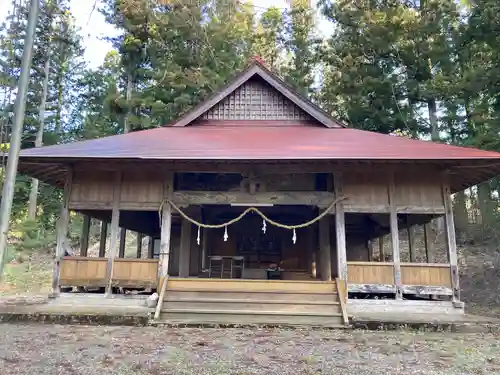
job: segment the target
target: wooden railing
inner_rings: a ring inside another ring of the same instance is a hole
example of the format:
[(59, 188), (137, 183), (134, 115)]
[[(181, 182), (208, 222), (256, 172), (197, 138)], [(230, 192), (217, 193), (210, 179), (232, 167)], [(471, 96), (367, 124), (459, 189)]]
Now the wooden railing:
[[(451, 276), (449, 264), (417, 263), (401, 263), (401, 285), (403, 292), (408, 294), (437, 295), (451, 295)], [(348, 262), (348, 288), (350, 292), (373, 293), (393, 293), (396, 289), (394, 278), (394, 270), (392, 262)]]
[(394, 283), (393, 265), (389, 262), (347, 262), (348, 266), (348, 283), (357, 284), (376, 284), (393, 285)]
[[(80, 257), (64, 257), (61, 263), (61, 269), (60, 284), (70, 286), (103, 287), (107, 285), (106, 274), (106, 270), (108, 259), (104, 258)], [(155, 287), (157, 282), (157, 267), (158, 260), (154, 259), (132, 259), (116, 258), (114, 265), (112, 286), (144, 288), (147, 287)]]
[(103, 287), (106, 286), (106, 274), (107, 258), (70, 257), (64, 257), (61, 262), (60, 275), (60, 285), (75, 286)]
[(401, 279), (403, 285), (441, 286), (451, 287), (451, 279), (450, 266), (449, 264), (415, 263), (401, 263)]
[(156, 287), (157, 279), (158, 259), (135, 259), (115, 258), (112, 285), (115, 286), (143, 288)]

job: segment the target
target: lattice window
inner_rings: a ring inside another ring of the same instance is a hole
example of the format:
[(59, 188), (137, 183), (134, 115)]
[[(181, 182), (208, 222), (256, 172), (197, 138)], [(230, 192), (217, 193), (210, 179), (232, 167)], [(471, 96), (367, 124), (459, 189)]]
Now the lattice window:
[(311, 120), (310, 116), (280, 93), (269, 85), (263, 82), (255, 80), (251, 80), (244, 84), (219, 103), (202, 115), (200, 119), (223, 120)]

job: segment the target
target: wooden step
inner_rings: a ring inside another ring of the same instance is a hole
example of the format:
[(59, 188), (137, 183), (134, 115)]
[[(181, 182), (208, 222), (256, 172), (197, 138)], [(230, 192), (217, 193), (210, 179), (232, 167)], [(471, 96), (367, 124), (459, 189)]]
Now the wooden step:
[(179, 298), (184, 299), (212, 299), (223, 300), (227, 299), (234, 300), (258, 300), (277, 303), (286, 302), (299, 302), (303, 303), (310, 302), (316, 302), (320, 303), (329, 302), (338, 302), (338, 295), (336, 292), (328, 293), (295, 293), (289, 292), (285, 293), (281, 292), (245, 292), (223, 291), (184, 290), (180, 291), (176, 290), (167, 290), (164, 300)]
[(254, 280), (232, 279), (193, 279), (171, 278), (168, 283), (167, 292), (172, 291), (217, 291), (248, 292), (283, 293), (314, 293), (318, 294), (325, 293), (329, 294), (337, 291), (335, 282), (310, 281), (294, 280)]
[(197, 300), (185, 301), (165, 301), (162, 307), (162, 312), (181, 310), (191, 312), (209, 311), (225, 313), (227, 311), (233, 311), (230, 313), (240, 312), (247, 313), (251, 311), (258, 311), (262, 310), (282, 314), (293, 314), (297, 313), (316, 314), (324, 314), (331, 315), (340, 313), (340, 309), (339, 305), (333, 304), (326, 304), (272, 303), (260, 301), (254, 302), (246, 301), (228, 302), (215, 300), (195, 301)]
[(218, 311), (214, 313), (210, 311), (198, 311), (194, 312), (178, 311), (168, 311), (161, 314), (159, 320), (154, 323), (178, 325), (275, 325), (298, 326), (310, 326), (336, 328), (340, 328), (344, 327), (341, 315), (324, 315), (296, 314), (292, 315), (284, 314), (268, 313), (261, 311), (254, 311), (245, 313), (228, 311)]
[(286, 305), (293, 304), (316, 305), (334, 305), (338, 306), (340, 304), (338, 301), (332, 300), (319, 301), (317, 300), (301, 300), (297, 301), (279, 300), (274, 299), (270, 301), (271, 300), (248, 299), (238, 298), (238, 295), (232, 295), (236, 298), (209, 298), (197, 297), (195, 298), (191, 297), (175, 296), (169, 295), (164, 299), (165, 303), (170, 302), (195, 302), (199, 303), (210, 302), (224, 303), (245, 304), (245, 303), (252, 304), (258, 304), (262, 305), (273, 304), (281, 304)]
[[(284, 314), (281, 312), (272, 311), (261, 309), (263, 310), (233, 310), (235, 309), (218, 310), (215, 312), (211, 309), (200, 309), (196, 310), (197, 314), (215, 314), (242, 315), (273, 315), (279, 316), (283, 315), (292, 316), (322, 316), (324, 317), (341, 316), (341, 312), (335, 312), (331, 313), (327, 312), (317, 312), (313, 313), (305, 312), (293, 312), (289, 314)], [(162, 314), (165, 313), (188, 313), (191, 311), (184, 309), (168, 309), (166, 310), (162, 310)]]

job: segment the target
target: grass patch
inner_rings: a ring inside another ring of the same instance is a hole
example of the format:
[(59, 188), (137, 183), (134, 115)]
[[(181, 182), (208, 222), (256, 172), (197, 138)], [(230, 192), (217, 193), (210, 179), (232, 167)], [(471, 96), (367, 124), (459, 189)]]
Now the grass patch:
[(14, 247), (8, 249), (7, 256), (8, 263), (5, 266), (2, 285), (0, 287), (0, 293), (35, 293), (49, 291), (51, 287), (52, 267), (52, 256), (44, 251), (37, 252), (30, 256), (23, 257)]

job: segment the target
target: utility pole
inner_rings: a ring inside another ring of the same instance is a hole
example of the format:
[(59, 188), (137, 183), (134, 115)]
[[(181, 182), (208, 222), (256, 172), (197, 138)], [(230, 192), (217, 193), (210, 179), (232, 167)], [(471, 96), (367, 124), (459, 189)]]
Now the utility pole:
[(5, 179), (3, 187), (0, 209), (0, 279), (3, 275), (7, 244), (7, 240), (11, 215), (18, 164), (25, 113), (26, 102), (30, 73), (32, 62), (34, 40), (39, 10), (39, 0), (31, 0), (28, 18), (27, 30), (25, 38), (21, 65), (21, 69), (17, 93), (14, 110), (14, 117), (7, 163), (5, 173)]

